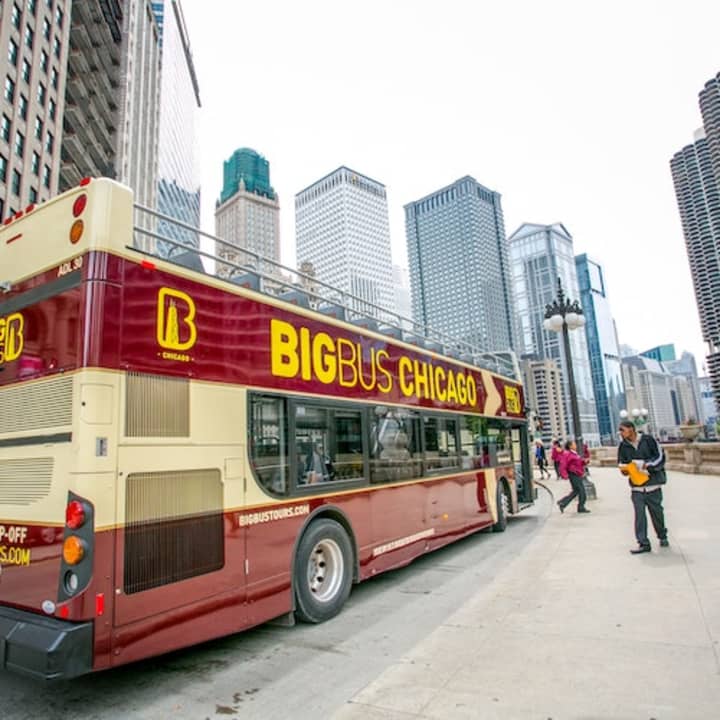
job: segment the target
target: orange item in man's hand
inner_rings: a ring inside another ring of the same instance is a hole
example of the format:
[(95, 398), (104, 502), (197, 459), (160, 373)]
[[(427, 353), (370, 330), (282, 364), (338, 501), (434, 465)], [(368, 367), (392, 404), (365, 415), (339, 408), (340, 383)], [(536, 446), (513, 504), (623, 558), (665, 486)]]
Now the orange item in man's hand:
[(641, 467), (645, 462), (641, 460), (636, 460), (626, 464), (620, 464), (619, 468), (626, 472), (630, 479), (630, 481), (633, 485), (640, 486), (646, 484), (649, 479), (649, 473)]

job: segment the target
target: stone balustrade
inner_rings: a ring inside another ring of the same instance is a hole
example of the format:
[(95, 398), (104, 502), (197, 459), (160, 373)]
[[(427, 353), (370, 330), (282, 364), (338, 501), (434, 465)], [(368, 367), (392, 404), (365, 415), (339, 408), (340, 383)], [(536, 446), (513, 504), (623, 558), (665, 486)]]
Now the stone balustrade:
[[(688, 442), (662, 444), (666, 454), (666, 469), (672, 471), (674, 470), (694, 474), (720, 475), (720, 442)], [(600, 447), (591, 449), (591, 466), (609, 467), (617, 465), (617, 447)]]

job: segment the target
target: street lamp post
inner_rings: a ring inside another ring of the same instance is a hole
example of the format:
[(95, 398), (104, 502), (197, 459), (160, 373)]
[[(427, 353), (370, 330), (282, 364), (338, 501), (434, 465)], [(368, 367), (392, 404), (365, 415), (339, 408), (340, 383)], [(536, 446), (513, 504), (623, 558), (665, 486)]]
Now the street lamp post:
[[(545, 317), (543, 325), (546, 330), (562, 333), (572, 418), (573, 432), (578, 454), (582, 457), (584, 449), (572, 359), (570, 350), (569, 331), (584, 327), (585, 319), (582, 309), (577, 300), (571, 301), (565, 296), (559, 276), (557, 282), (557, 298), (550, 304), (546, 305)], [(583, 478), (588, 498), (595, 499), (596, 495), (595, 485), (588, 479), (587, 474)]]

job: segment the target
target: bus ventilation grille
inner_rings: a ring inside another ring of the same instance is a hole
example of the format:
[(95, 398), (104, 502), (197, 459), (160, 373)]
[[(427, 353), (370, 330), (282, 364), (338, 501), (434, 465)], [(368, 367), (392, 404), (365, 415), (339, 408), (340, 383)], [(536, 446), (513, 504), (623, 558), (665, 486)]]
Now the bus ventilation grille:
[(197, 469), (199, 470), (137, 473), (128, 476), (126, 490), (126, 515), (124, 561), (124, 590), (127, 595), (197, 576), (220, 569), (224, 564), (223, 514), (223, 489), (220, 470), (216, 469)]
[(32, 382), (10, 387), (0, 390), (0, 405), (3, 410), (0, 414), (0, 434), (21, 432), (72, 426), (72, 403), (73, 381), (71, 377), (62, 377), (38, 382)]
[(49, 457), (40, 457), (38, 458), (0, 460), (0, 504), (29, 505), (46, 497), (50, 492), (53, 469), (53, 459)]
[(126, 391), (126, 437), (189, 437), (189, 383), (187, 379), (165, 377), (129, 372), (127, 376)]

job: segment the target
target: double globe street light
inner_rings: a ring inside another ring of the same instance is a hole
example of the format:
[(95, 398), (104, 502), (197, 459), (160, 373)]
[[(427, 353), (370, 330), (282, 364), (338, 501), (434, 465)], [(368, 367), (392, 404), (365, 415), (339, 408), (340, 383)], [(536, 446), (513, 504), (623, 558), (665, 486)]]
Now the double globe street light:
[(633, 408), (629, 413), (628, 410), (624, 409), (620, 411), (620, 417), (624, 420), (631, 418), (636, 427), (639, 431), (643, 430), (648, 421), (648, 417), (649, 413), (647, 409), (643, 408)]
[[(585, 325), (585, 318), (582, 309), (577, 300), (570, 301), (565, 295), (559, 276), (557, 282), (557, 298), (550, 304), (546, 305), (543, 326), (547, 331), (562, 332), (568, 387), (570, 397), (573, 432), (578, 454), (582, 457), (584, 448), (578, 405), (572, 358), (570, 350), (569, 331), (581, 328)], [(596, 492), (594, 484), (585, 475), (584, 482), (588, 498), (596, 499)]]

